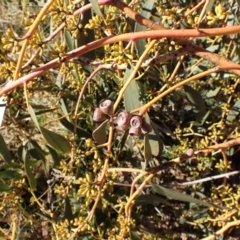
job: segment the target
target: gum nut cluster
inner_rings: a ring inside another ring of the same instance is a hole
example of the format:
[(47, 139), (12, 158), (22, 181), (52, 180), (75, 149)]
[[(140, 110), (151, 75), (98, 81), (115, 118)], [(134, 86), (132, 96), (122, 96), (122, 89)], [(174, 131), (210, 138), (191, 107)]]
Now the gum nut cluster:
[(96, 122), (101, 122), (107, 119), (108, 117), (113, 115), (113, 102), (109, 99), (107, 99), (103, 101), (99, 104), (99, 107), (95, 109), (93, 116), (93, 120)]
[(124, 131), (128, 129), (130, 125), (129, 133), (131, 136), (138, 137), (142, 134), (140, 133), (146, 134), (152, 131), (152, 127), (145, 121), (145, 119), (140, 116), (136, 115), (133, 115), (129, 112), (123, 111), (118, 114), (117, 121), (118, 129)]
[[(131, 136), (138, 137), (142, 134), (140, 133), (146, 134), (152, 131), (152, 127), (146, 122), (144, 118), (138, 115), (133, 115), (129, 112), (125, 111), (118, 113), (117, 120), (117, 129), (121, 130), (122, 131), (126, 131), (129, 127), (129, 133)], [(110, 99), (106, 99), (100, 103), (98, 108), (95, 109), (93, 116), (93, 120), (96, 122), (101, 122), (109, 118), (109, 117), (113, 117), (113, 103)]]

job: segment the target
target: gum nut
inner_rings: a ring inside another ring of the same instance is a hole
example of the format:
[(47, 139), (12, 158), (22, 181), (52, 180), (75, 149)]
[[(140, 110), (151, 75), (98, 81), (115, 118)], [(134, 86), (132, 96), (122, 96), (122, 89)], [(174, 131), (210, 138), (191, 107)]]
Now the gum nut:
[(97, 122), (101, 122), (107, 119), (107, 116), (102, 112), (100, 108), (96, 108), (93, 115), (93, 121)]
[(140, 128), (142, 124), (142, 117), (138, 116), (133, 116), (130, 121), (130, 123), (131, 127), (136, 128)]
[(141, 134), (141, 129), (139, 128), (131, 127), (129, 130), (129, 135), (133, 137), (139, 137)]
[(100, 103), (99, 107), (103, 113), (108, 115), (111, 116), (112, 116), (113, 112), (113, 102), (111, 100), (107, 99), (105, 100), (104, 101)]
[(198, 159), (196, 158), (192, 158), (190, 161), (191, 166), (196, 167), (197, 167), (198, 163)]
[(117, 124), (119, 127), (124, 126), (128, 127), (131, 117), (132, 116), (131, 113), (127, 112), (120, 112), (118, 115), (117, 120)]
[(187, 150), (186, 154), (190, 157), (192, 157), (194, 154), (194, 150), (190, 148), (190, 149)]

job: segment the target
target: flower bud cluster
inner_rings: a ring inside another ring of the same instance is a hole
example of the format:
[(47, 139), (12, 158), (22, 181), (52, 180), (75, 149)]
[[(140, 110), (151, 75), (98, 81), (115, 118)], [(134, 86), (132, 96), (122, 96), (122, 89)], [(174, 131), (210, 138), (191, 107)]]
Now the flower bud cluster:
[[(125, 111), (121, 111), (116, 117), (112, 118), (115, 119), (117, 124), (117, 129), (123, 131), (127, 131), (125, 130), (129, 129), (129, 135), (133, 136), (134, 137), (138, 137), (142, 134), (146, 134), (152, 131), (152, 128), (150, 124), (146, 122), (146, 121), (143, 117), (138, 115), (134, 115), (129, 112)], [(93, 116), (93, 120), (96, 122), (101, 122), (105, 120), (110, 117), (113, 117), (113, 103), (110, 99), (106, 99), (99, 104), (99, 107), (95, 109)]]
[(109, 99), (107, 99), (103, 101), (99, 104), (99, 107), (95, 109), (93, 116), (93, 120), (96, 122), (101, 122), (107, 119), (108, 117), (113, 115), (113, 102)]

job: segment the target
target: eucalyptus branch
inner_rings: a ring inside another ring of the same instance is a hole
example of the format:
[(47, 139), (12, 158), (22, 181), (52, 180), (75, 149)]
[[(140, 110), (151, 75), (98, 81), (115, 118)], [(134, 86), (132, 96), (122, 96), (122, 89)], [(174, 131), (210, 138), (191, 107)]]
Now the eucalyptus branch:
[(14, 80), (16, 80), (17, 79), (20, 72), (24, 56), (25, 52), (29, 42), (29, 39), (33, 34), (40, 23), (42, 19), (45, 15), (47, 11), (53, 3), (56, 0), (48, 0), (48, 1), (41, 10), (39, 14), (37, 16), (26, 35), (21, 39), (18, 40), (24, 40), (23, 46), (22, 46), (20, 54), (18, 60), (15, 72), (14, 73)]
[[(219, 54), (213, 53), (212, 53), (194, 44), (190, 41), (187, 40), (180, 37), (174, 41), (176, 42), (176, 43), (182, 46), (187, 48), (189, 53), (194, 54), (200, 57), (210, 61), (218, 65), (222, 66), (229, 65), (235, 66), (239, 65), (230, 60), (218, 55)], [(112, 0), (112, 5), (122, 10), (128, 16), (133, 19), (140, 24), (145, 26), (149, 29), (158, 30), (163, 30), (165, 29), (162, 25), (144, 17), (140, 14), (134, 11), (126, 4), (120, 0)], [(237, 68), (231, 70), (235, 73), (235, 74), (240, 75), (240, 70)]]
[[(146, 38), (146, 32), (135, 32), (131, 33), (122, 34), (117, 36), (111, 36), (98, 40), (92, 42), (87, 44), (67, 53), (59, 62), (59, 58), (57, 58), (40, 67), (36, 69), (31, 73), (25, 76), (18, 79), (7, 86), (0, 91), (0, 96), (7, 93), (22, 84), (28, 82), (34, 78), (39, 76), (45, 72), (49, 70), (58, 66), (60, 62), (64, 62), (68, 61), (73, 58), (77, 57), (85, 53), (98, 48), (105, 45), (121, 41), (130, 41), (128, 40), (135, 41), (141, 39)], [(240, 26), (232, 26), (234, 27), (223, 28), (207, 29), (203, 29), (200, 31), (194, 29), (186, 30), (175, 30), (147, 31), (147, 37), (157, 39), (165, 37), (179, 38), (184, 37), (203, 37), (210, 36), (231, 34), (240, 32)], [(240, 69), (240, 65), (234, 63), (228, 62), (228, 67), (230, 63), (231, 64), (229, 69)]]
[[(140, 115), (144, 115), (151, 106), (160, 100), (164, 97), (178, 88), (183, 86), (191, 82), (199, 79), (212, 73), (213, 73), (225, 70), (235, 69), (235, 65), (233, 66), (229, 65), (231, 66), (217, 67), (213, 68), (204, 72), (200, 73), (196, 75), (186, 79), (176, 84), (162, 93), (161, 93), (156, 97), (152, 100), (146, 104), (139, 108), (135, 109), (131, 111), (132, 113), (137, 112), (139, 112)], [(240, 69), (239, 67), (236, 69)]]
[(156, 40), (152, 40), (143, 53), (139, 59), (134, 69), (131, 73), (128, 80), (127, 81), (121, 89), (119, 93), (118, 97), (114, 105), (114, 109), (113, 111), (115, 112), (122, 98), (124, 93), (129, 85), (136, 75), (140, 67), (144, 60), (144, 59), (150, 50), (154, 45), (156, 42)]

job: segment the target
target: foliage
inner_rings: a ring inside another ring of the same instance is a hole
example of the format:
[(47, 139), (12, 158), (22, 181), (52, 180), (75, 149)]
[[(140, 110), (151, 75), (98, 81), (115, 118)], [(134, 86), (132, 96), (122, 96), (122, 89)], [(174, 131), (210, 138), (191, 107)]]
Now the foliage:
[[(122, 239), (220, 239), (237, 236), (239, 221), (239, 179), (230, 175), (238, 174), (239, 116), (240, 101), (239, 88), (240, 65), (236, 64), (239, 60), (239, 7), (236, 1), (173, 1), (153, 0), (135, 1), (97, 0), (83, 1), (75, 0), (21, 1), (17, 4), (13, 1), (1, 1), (1, 13), (0, 50), (0, 95), (8, 102), (0, 132), (0, 186), (1, 196), (0, 231), (3, 239)], [(203, 178), (217, 175), (225, 179), (208, 181)], [(13, 9), (17, 9), (18, 17), (13, 14)], [(4, 112), (0, 106), (0, 115)]]

